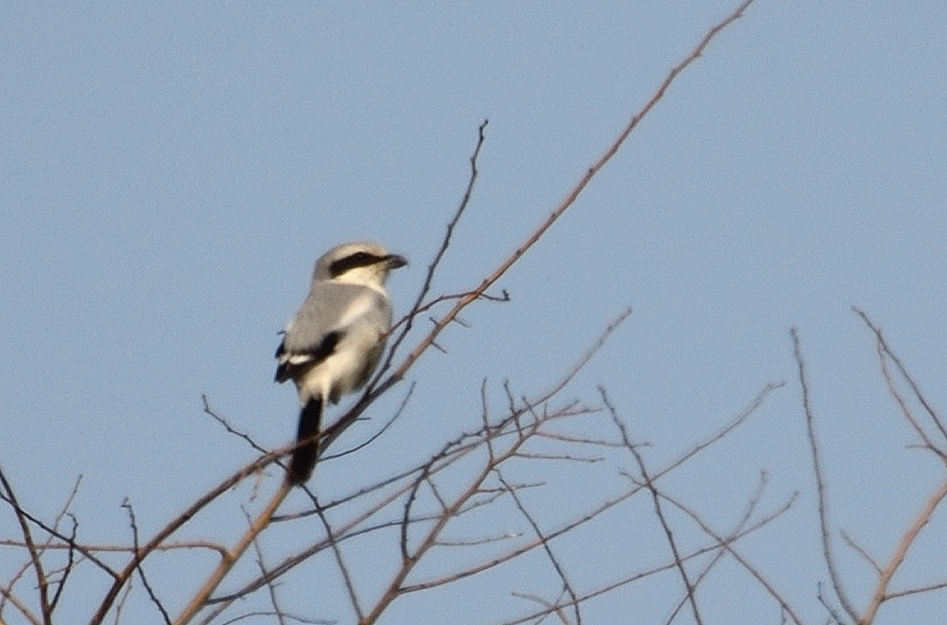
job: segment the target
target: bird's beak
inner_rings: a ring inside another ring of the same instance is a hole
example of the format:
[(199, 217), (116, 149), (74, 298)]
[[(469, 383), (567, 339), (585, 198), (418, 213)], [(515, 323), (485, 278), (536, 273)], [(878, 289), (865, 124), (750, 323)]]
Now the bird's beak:
[(391, 254), (385, 257), (385, 262), (389, 270), (402, 267), (408, 264), (407, 259), (402, 256), (394, 254)]

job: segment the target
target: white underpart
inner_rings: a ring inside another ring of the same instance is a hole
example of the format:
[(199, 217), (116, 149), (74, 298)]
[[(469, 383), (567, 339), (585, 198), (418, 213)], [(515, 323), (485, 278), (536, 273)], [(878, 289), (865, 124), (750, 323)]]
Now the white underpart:
[[(330, 356), (304, 373), (296, 382), (299, 392), (300, 403), (304, 405), (312, 397), (321, 396), (327, 402), (334, 389), (336, 396), (350, 392), (358, 387), (364, 382), (361, 378), (366, 366), (365, 355), (372, 352), (377, 348), (381, 335), (377, 328), (356, 325), (348, 330)], [(299, 362), (306, 362), (310, 358), (303, 358)], [(294, 357), (289, 360), (295, 364)]]

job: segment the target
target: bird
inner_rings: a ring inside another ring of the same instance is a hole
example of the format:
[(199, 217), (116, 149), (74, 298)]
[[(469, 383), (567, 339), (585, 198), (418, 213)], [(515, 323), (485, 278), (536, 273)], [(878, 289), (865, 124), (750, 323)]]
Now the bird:
[(406, 266), (407, 260), (402, 256), (390, 253), (382, 246), (372, 241), (355, 241), (335, 246), (315, 261), (309, 293), (282, 332), (282, 339), (275, 353), (277, 366), (274, 378), (279, 384), (291, 379), (296, 386), (300, 407), (295, 448), (287, 472), (289, 482), (296, 485), (305, 483), (312, 476), (318, 453), (318, 437), (326, 402), (336, 404), (342, 395), (355, 392), (365, 385), (378, 364), (392, 320), (392, 307), (385, 285), (390, 270)]

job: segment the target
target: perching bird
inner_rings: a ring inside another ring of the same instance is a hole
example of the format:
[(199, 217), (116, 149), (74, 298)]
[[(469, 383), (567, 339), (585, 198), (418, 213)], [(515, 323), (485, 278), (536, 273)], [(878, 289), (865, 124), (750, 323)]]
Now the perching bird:
[(326, 402), (337, 403), (341, 395), (356, 391), (365, 384), (377, 365), (391, 324), (392, 308), (384, 285), (390, 270), (404, 266), (408, 262), (402, 256), (390, 254), (380, 245), (370, 242), (351, 242), (333, 248), (316, 261), (309, 293), (294, 316), (285, 327), (283, 339), (275, 354), (278, 363), (274, 381), (281, 383), (292, 378), (296, 386), (301, 407), (296, 442), (309, 441), (294, 450), (287, 478), (294, 484), (304, 483), (311, 475), (316, 461), (322, 412)]

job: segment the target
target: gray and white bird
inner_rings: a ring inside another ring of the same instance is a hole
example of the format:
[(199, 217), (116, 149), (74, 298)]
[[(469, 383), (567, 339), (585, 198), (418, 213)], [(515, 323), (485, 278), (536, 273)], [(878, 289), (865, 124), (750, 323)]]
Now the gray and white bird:
[(372, 242), (359, 241), (343, 244), (331, 249), (316, 261), (309, 293), (283, 332), (283, 339), (276, 351), (277, 367), (274, 381), (281, 383), (292, 378), (301, 403), (296, 443), (302, 443), (293, 454), (287, 477), (294, 484), (304, 483), (311, 476), (317, 456), (322, 413), (327, 401), (335, 404), (343, 394), (354, 392), (365, 384), (377, 366), (392, 319), (392, 307), (384, 286), (390, 270), (407, 265), (405, 257), (388, 253), (384, 247)]

